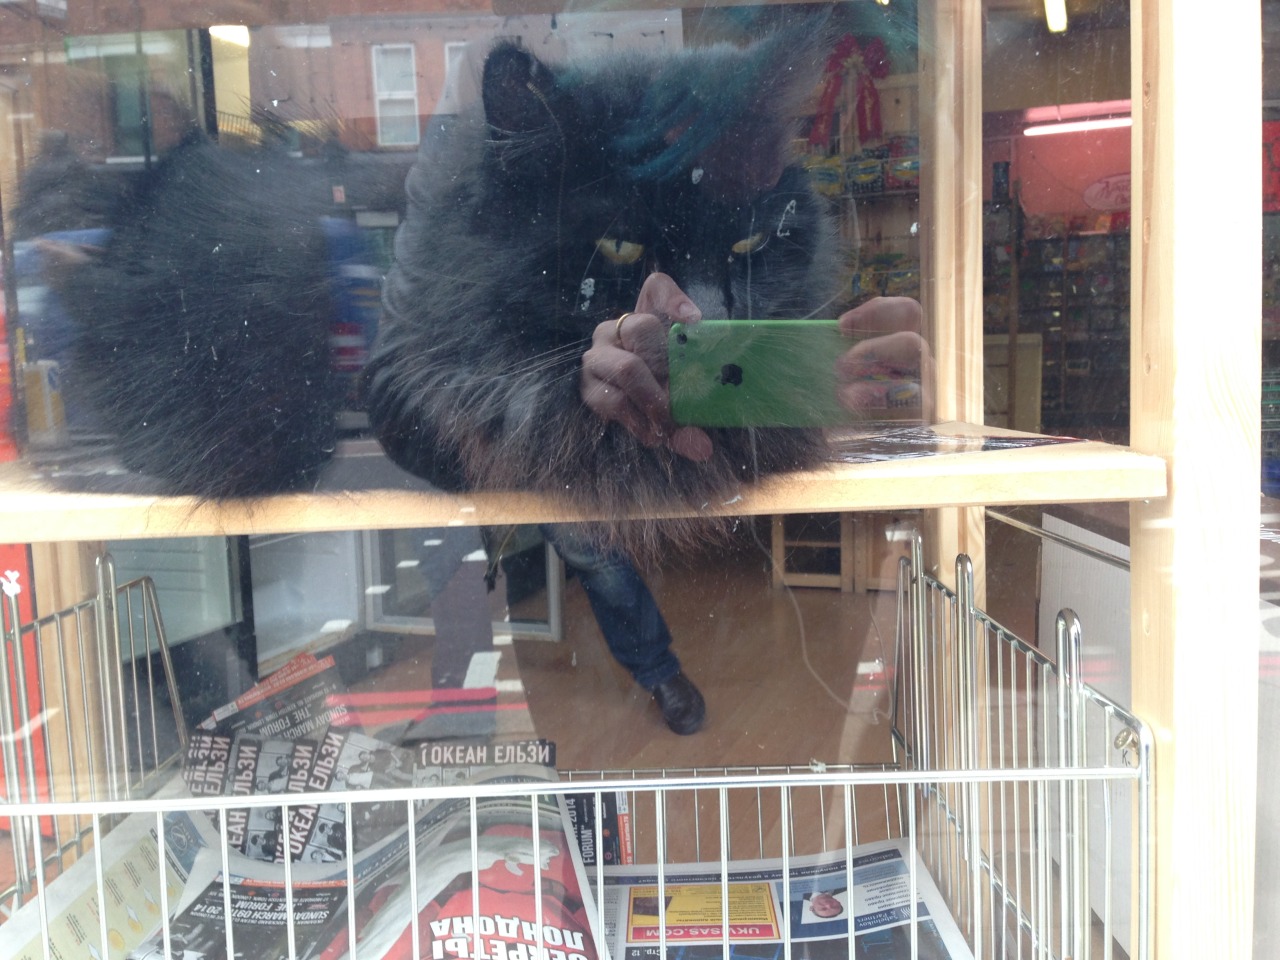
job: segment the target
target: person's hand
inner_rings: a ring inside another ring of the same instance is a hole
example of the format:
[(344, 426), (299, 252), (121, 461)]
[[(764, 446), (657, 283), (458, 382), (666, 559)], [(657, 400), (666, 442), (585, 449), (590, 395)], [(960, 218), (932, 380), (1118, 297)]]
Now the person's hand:
[(646, 279), (633, 310), (620, 322), (614, 318), (598, 325), (593, 334), (591, 347), (583, 354), (579, 393), (584, 403), (602, 419), (619, 423), (648, 447), (666, 446), (679, 455), (696, 462), (709, 459), (713, 448), (709, 436), (698, 427), (678, 427), (671, 418), (668, 385), (667, 335), (672, 322), (694, 323), (701, 319), (701, 312), (670, 276), (655, 272)]
[(927, 343), (922, 336), (923, 314), (919, 301), (904, 297), (884, 297), (871, 300), (843, 314), (839, 319), (840, 330), (847, 335), (863, 338), (837, 360), (838, 390), (840, 402), (852, 412), (882, 409), (918, 410), (920, 419), (927, 421), (933, 418), (933, 360)]

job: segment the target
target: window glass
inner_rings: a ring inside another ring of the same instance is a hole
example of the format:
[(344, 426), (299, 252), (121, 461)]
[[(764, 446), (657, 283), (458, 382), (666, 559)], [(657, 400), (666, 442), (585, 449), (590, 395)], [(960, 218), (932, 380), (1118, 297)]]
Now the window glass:
[[(1000, 955), (1086, 955), (1045, 899), (1084, 817), (1081, 928), (1096, 920), (1098, 955), (1134, 954), (1136, 785), (1130, 740), (1128, 513), (1124, 503), (959, 508), (945, 486), (879, 494), (876, 512), (829, 495), (825, 479), (853, 465), (987, 451), (1128, 440), (1131, 306), (1129, 4), (983, 2), (981, 25), (924, 0), (720, 4), (371, 1), (190, 4), (0, 3), (0, 210), (11, 427), (2, 444), (43, 485), (143, 516), (109, 541), (121, 583), (144, 577), (145, 591), (119, 594), (123, 673), (93, 682), (73, 669), (101, 640), (92, 617), (48, 647), (63, 652), (32, 685), (83, 690), (84, 729), (51, 779), (81, 764), (95, 784), (182, 749), (185, 732), (242, 736), (250, 713), (282, 742), (366, 735), (405, 753), (414, 786), (455, 785), (490, 763), (493, 745), (553, 746), (562, 776), (790, 775), (997, 761), (1010, 767), (1065, 765), (1055, 723), (1066, 723), (1055, 614), (1072, 605), (1087, 619), (1080, 676), (1093, 692), (1087, 750), (1121, 772), (1071, 798), (1039, 783), (867, 785), (758, 792), (751, 808), (691, 789), (666, 806), (644, 791), (602, 792), (616, 831), (597, 852), (650, 865), (815, 858), (839, 874), (847, 848), (912, 838), (944, 899), (852, 942), (836, 916), (861, 902), (846, 886), (780, 896), (743, 881), (766, 931), (733, 955), (790, 956), (784, 938), (815, 954), (937, 955), (955, 941), (1000, 943)], [(325, 807), (325, 837), (292, 852), (300, 870), (374, 848), (389, 821), (369, 803), (367, 833)], [(652, 911), (687, 909), (682, 937), (716, 925), (720, 899), (660, 905), (656, 881), (630, 904), (631, 957), (665, 935)], [(972, 553), (983, 618), (977, 652), (934, 657), (929, 643), (959, 644), (953, 545)], [(955, 825), (971, 802), (988, 815), (987, 885), (970, 895)], [(285, 859), (284, 835), (256, 816), (235, 852), (276, 869)], [(321, 786), (394, 787), (362, 756)], [(384, 897), (407, 897), (380, 874), (351, 913), (362, 932)], [(1269, 226), (1265, 281), (1280, 290), (1280, 229)], [(229, 503), (244, 511), (224, 531), (206, 518)], [(454, 874), (430, 892), (460, 912)], [(505, 853), (493, 873), (521, 876), (522, 852)], [(905, 561), (934, 578), (900, 591)], [(785, 506), (737, 513), (763, 490)], [(113, 592), (87, 571), (80, 583), (102, 603)], [(186, 518), (221, 535), (179, 539)], [(146, 954), (140, 928), (120, 955)], [(335, 932), (313, 955), (343, 954)]]

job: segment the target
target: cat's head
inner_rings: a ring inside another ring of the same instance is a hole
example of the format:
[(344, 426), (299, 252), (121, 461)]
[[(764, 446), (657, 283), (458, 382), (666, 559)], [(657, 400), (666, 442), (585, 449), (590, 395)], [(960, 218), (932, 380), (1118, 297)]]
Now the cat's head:
[(633, 308), (643, 279), (656, 269), (671, 275), (708, 317), (793, 317), (820, 311), (830, 298), (835, 250), (828, 210), (791, 154), (796, 123), (820, 73), (825, 49), (786, 34), (743, 48), (721, 45), (659, 55), (622, 54), (563, 67), (548, 65), (515, 43), (498, 43), (485, 60), (481, 88), (487, 136), (485, 155), (487, 194), (483, 215), (545, 282), (547, 320), (564, 333), (582, 336), (603, 320)]

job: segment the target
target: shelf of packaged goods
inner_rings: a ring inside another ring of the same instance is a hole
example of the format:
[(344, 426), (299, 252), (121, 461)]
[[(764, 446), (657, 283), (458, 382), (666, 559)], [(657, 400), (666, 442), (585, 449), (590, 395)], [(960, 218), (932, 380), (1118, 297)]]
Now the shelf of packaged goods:
[[(403, 486), (291, 494), (248, 500), (202, 502), (196, 498), (114, 493), (67, 492), (56, 488), (25, 462), (0, 465), (0, 541), (14, 543), (346, 530), (513, 524), (592, 519), (559, 498), (523, 492), (445, 494)], [(701, 512), (725, 515), (770, 515), (782, 513), (887, 510), (928, 507), (1159, 499), (1166, 494), (1166, 465), (1163, 459), (1095, 441), (1078, 441), (981, 451), (982, 437), (1029, 438), (1033, 435), (950, 422), (933, 428), (949, 438), (973, 438), (968, 451), (857, 463), (835, 463), (812, 470), (776, 476), (743, 489), (727, 502), (706, 506)], [(670, 517), (697, 512), (672, 505)]]

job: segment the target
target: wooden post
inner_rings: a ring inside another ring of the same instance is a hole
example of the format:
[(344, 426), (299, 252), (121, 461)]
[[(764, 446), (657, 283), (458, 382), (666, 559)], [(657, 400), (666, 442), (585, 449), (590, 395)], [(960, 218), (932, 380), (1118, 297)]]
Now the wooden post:
[[(937, 419), (984, 422), (982, 308), (982, 7), (965, 0), (938, 0), (921, 6), (920, 21), (922, 248), (921, 252), (922, 302), (937, 371), (935, 394)], [(932, 512), (925, 534), (926, 562), (930, 573), (946, 583), (953, 579), (955, 555), (966, 552), (974, 562), (978, 604), (985, 602), (985, 523), (982, 509), (945, 509)]]
[[(1155, 738), (1153, 956), (1160, 959), (1252, 956), (1257, 727), (1261, 258), (1260, 186), (1261, 28), (1258, 4), (1223, 4), (1207, 10), (1172, 0), (1135, 0), (1132, 6), (1133, 129), (1131, 445), (1168, 458), (1169, 497), (1131, 508), (1133, 710), (1152, 726)], [(1207, 181), (1201, 168), (1208, 125), (1242, 163), (1232, 175)]]

